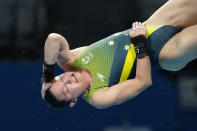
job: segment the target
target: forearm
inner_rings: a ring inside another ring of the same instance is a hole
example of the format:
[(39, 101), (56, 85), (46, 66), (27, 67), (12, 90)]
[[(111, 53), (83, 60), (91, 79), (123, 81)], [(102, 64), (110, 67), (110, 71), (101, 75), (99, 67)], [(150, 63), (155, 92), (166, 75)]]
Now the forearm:
[(130, 32), (131, 42), (134, 44), (135, 48), (137, 63), (136, 73), (136, 77), (135, 79), (139, 80), (143, 85), (141, 86), (146, 86), (152, 83), (151, 72), (151, 66), (146, 45), (146, 39), (145, 37), (147, 33), (145, 26), (145, 25), (139, 22), (134, 22), (132, 26), (133, 26), (133, 30)]
[(137, 79), (141, 82), (142, 86), (146, 87), (152, 84), (151, 68), (151, 66), (149, 56), (147, 56), (142, 59), (137, 59), (136, 75), (135, 79)]
[[(151, 69), (150, 58), (149, 60), (148, 52), (146, 48), (146, 37), (145, 39), (146, 34), (146, 30), (144, 25), (140, 23), (134, 23), (133, 26), (134, 27), (130, 34), (131, 38), (131, 42), (134, 44), (135, 48), (137, 63), (136, 71), (136, 75), (134, 79), (132, 80), (128, 80), (130, 81), (124, 84), (128, 84), (128, 85), (122, 86), (126, 89), (123, 89), (122, 96), (122, 98), (119, 98), (120, 102), (124, 101), (136, 96), (137, 95), (152, 84)], [(130, 84), (131, 89), (130, 87), (129, 89), (129, 85)]]
[(131, 43), (133, 43), (135, 47), (136, 59), (137, 59), (136, 76), (134, 79), (130, 79), (122, 82), (109, 88), (106, 88), (102, 90), (98, 91), (92, 95), (90, 103), (93, 105), (96, 105), (96, 107), (104, 107), (102, 108), (108, 107), (114, 105), (120, 104), (136, 96), (143, 91), (152, 84), (151, 71), (151, 66), (148, 54), (146, 47), (146, 38), (145, 40), (146, 32), (145, 25), (144, 25), (140, 23), (134, 23), (133, 26), (133, 30), (131, 30), (130, 35), (131, 39)]
[(135, 97), (145, 90), (148, 86), (148, 84), (145, 84), (140, 81), (140, 79), (138, 79), (134, 78), (136, 79), (131, 79), (120, 83), (116, 85), (109, 87), (111, 88), (106, 88), (102, 90), (100, 90), (94, 93), (89, 101), (91, 104), (100, 109), (102, 108), (106, 108), (114, 105), (118, 105), (127, 101)]
[[(65, 52), (63, 53), (68, 52), (69, 52), (69, 46), (67, 41), (62, 36), (58, 34), (53, 33), (49, 35), (45, 43), (44, 56), (44, 61), (48, 64), (55, 64), (57, 62), (58, 56), (59, 54), (60, 56), (61, 52)], [(64, 55), (64, 59), (68, 59), (65, 57)], [(70, 53), (67, 53), (68, 54)]]
[(66, 57), (69, 53), (69, 49), (67, 41), (62, 36), (58, 34), (53, 33), (49, 35), (45, 43), (44, 56), (43, 73), (43, 75), (41, 79), (42, 82), (48, 82), (48, 83), (52, 81), (54, 77), (55, 71), (55, 65), (57, 61), (58, 57), (65, 53), (65, 56), (61, 58), (63, 59), (64, 58), (66, 62), (67, 57)]
[(126, 81), (128, 82), (121, 83), (121, 87), (122, 87), (120, 91), (119, 92), (119, 96), (118, 94), (116, 98), (115, 98), (116, 100), (114, 104), (117, 105), (118, 105), (127, 101), (135, 97), (145, 90), (148, 86), (149, 85), (145, 86), (145, 84), (141, 83), (141, 81), (136, 79), (132, 79), (130, 80)]
[(114, 105), (117, 105), (125, 102), (126, 101), (135, 97), (142, 92), (148, 87), (152, 84), (151, 73), (151, 68), (150, 61), (148, 56), (145, 57), (141, 59), (137, 59), (136, 76), (134, 79), (130, 79), (126, 81), (120, 83), (116, 85), (109, 87), (111, 88), (106, 88), (102, 90), (98, 91), (94, 94), (93, 95), (91, 103), (97, 107), (104, 108)]

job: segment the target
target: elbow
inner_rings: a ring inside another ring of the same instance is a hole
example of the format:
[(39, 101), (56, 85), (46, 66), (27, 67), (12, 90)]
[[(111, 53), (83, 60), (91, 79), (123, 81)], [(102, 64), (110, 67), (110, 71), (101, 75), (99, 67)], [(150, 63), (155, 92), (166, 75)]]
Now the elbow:
[(152, 85), (152, 79), (148, 80), (145, 82), (145, 88), (146, 88)]
[(63, 37), (59, 34), (55, 33), (50, 33), (47, 38), (47, 39), (52, 40), (59, 40)]
[(152, 79), (146, 79), (144, 80), (139, 80), (140, 90), (143, 90), (147, 88), (152, 85)]
[(152, 85), (152, 77), (148, 77), (141, 79), (139, 78), (141, 77), (136, 77), (136, 80), (137, 78), (140, 86), (140, 88), (144, 89)]

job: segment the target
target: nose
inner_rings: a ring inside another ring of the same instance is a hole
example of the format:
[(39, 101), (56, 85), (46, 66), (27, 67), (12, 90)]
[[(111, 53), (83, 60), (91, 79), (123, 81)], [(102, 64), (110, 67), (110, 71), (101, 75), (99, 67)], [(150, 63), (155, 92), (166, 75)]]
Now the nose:
[(67, 80), (70, 78), (71, 74), (70, 72), (67, 72), (63, 73), (61, 77), (62, 77), (62, 79), (66, 81)]
[(73, 79), (73, 73), (69, 72), (65, 73), (64, 73), (61, 78), (62, 78), (63, 82), (65, 83), (69, 83), (74, 82)]

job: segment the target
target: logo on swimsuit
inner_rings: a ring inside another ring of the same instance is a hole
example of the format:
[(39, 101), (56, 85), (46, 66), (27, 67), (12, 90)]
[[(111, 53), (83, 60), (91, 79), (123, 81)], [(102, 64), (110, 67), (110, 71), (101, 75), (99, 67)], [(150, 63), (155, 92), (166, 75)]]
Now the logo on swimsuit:
[(104, 82), (105, 77), (101, 74), (99, 73), (97, 73), (97, 77), (102, 81), (100, 82)]
[(81, 59), (84, 64), (88, 64), (90, 61), (94, 56), (90, 51), (87, 56), (86, 56)]

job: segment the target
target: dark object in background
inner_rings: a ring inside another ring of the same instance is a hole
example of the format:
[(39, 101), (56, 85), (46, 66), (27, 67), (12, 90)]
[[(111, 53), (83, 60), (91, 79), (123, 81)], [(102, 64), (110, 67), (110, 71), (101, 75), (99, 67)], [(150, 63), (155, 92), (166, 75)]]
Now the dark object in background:
[(43, 46), (46, 38), (48, 34), (54, 32), (59, 33), (66, 37), (70, 44), (71, 48), (88, 45), (116, 32), (118, 32), (130, 28), (132, 21), (141, 20), (136, 16), (141, 16), (141, 15), (137, 7), (137, 1), (133, 2), (128, 0), (123, 2), (119, 1), (95, 1), (87, 0), (86, 2), (82, 1), (64, 0), (55, 1), (49, 0), (41, 0), (43, 1), (35, 0), (21, 0), (19, 1), (15, 0), (10, 1), (0, 1), (0, 19), (1, 17), (0, 26), (0, 35), (1, 39), (0, 48), (0, 59), (6, 61), (17, 60), (35, 60), (41, 60), (43, 56)]

